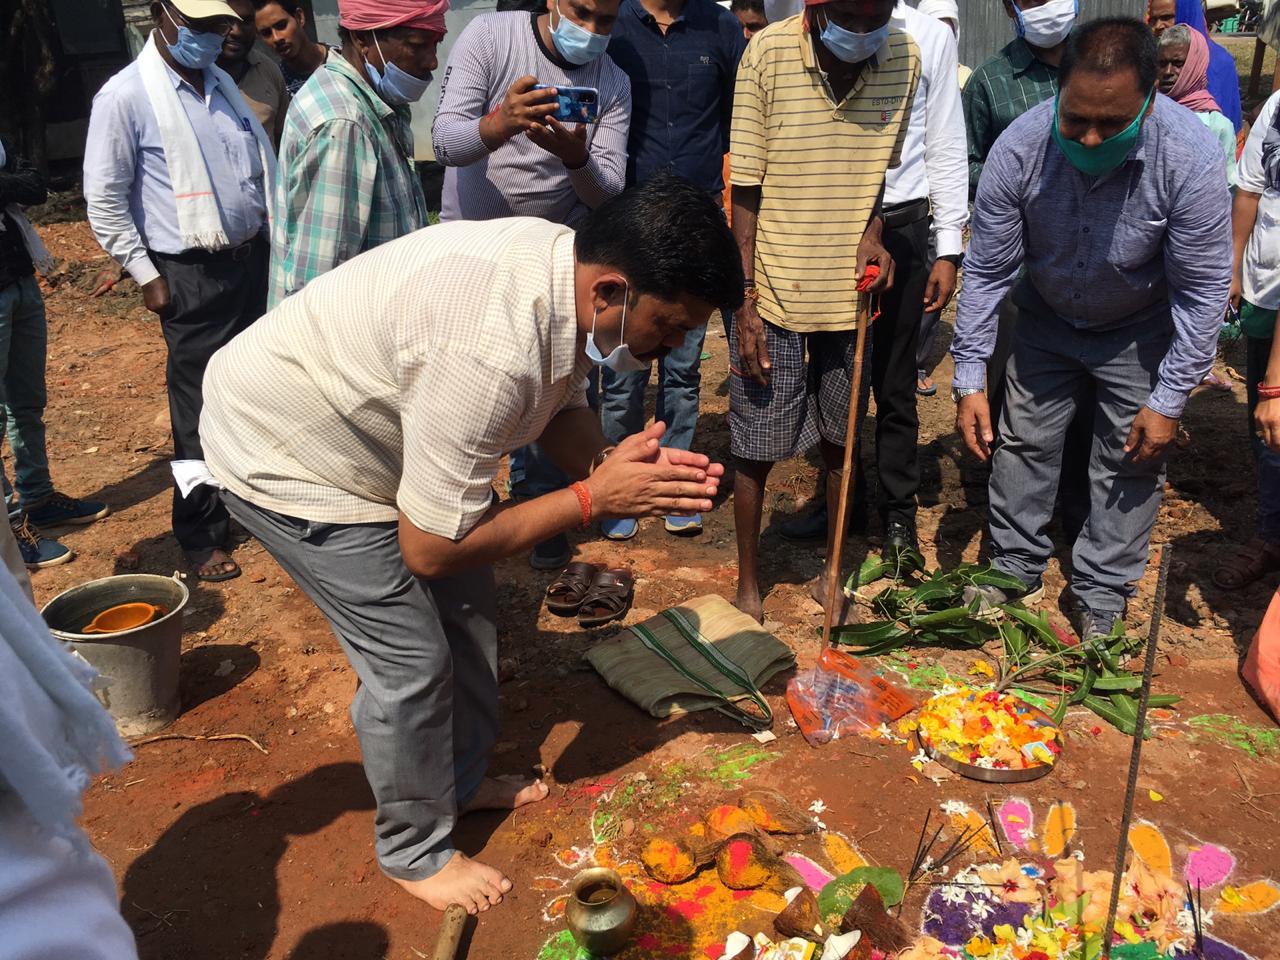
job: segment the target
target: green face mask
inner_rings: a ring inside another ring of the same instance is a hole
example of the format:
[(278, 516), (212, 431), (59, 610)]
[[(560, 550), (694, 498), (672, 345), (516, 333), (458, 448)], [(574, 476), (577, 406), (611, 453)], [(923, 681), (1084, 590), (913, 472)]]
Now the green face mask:
[(1058, 97), (1055, 97), (1055, 106), (1052, 124), (1052, 138), (1072, 165), (1086, 175), (1097, 176), (1107, 173), (1120, 165), (1132, 150), (1140, 131), (1143, 118), (1155, 92), (1153, 88), (1134, 120), (1121, 132), (1104, 140), (1095, 147), (1089, 148), (1075, 141), (1065, 138), (1060, 133), (1058, 115)]

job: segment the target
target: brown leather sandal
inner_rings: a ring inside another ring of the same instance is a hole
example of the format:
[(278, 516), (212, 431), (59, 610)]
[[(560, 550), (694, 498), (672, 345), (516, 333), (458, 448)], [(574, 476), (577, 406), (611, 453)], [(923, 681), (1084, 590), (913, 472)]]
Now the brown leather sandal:
[(1213, 583), (1222, 590), (1235, 590), (1260, 579), (1269, 573), (1280, 569), (1280, 547), (1258, 538), (1254, 537), (1237, 551), (1234, 556), (1221, 564), (1212, 576)]
[(602, 625), (625, 616), (631, 606), (634, 589), (634, 577), (628, 568), (610, 568), (598, 572), (580, 606), (577, 619), (581, 627), (588, 628)]
[(602, 569), (601, 566), (579, 561), (568, 564), (557, 578), (546, 590), (546, 607), (554, 616), (571, 617), (577, 614), (593, 582)]

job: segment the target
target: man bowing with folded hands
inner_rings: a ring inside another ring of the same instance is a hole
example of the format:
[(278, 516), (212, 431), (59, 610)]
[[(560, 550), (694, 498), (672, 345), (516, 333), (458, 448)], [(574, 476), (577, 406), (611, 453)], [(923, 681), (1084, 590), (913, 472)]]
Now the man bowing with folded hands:
[[(450, 835), (459, 814), (478, 809), (510, 809), (546, 798), (547, 786), (485, 777), (497, 729), (497, 629), (493, 562), (593, 520), (709, 511), (724, 469), (701, 454), (660, 447), (661, 422), (609, 449), (585, 398), (586, 375), (593, 364), (619, 370), (650, 363), (677, 347), (715, 312), (741, 305), (743, 277), (738, 252), (719, 207), (707, 193), (675, 175), (660, 175), (590, 211), (577, 230), (534, 217), (451, 223), (427, 228), (367, 252), (310, 282), (215, 356), (206, 378), (201, 432), (208, 465), (233, 515), (257, 537), (325, 614), (361, 681), (350, 710), (377, 805), (376, 842), (381, 869), (407, 890), (439, 910), (458, 902), (474, 913), (498, 904), (513, 885), (501, 872), (455, 851)], [(571, 486), (515, 504), (496, 502), (491, 487), (503, 455), (535, 440), (572, 482)]]

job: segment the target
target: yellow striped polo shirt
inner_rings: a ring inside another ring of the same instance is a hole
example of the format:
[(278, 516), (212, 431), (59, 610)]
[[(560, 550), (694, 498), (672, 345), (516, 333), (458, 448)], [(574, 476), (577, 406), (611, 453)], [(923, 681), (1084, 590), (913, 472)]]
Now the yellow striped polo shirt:
[(755, 242), (755, 272), (760, 316), (774, 325), (797, 332), (853, 329), (856, 325), (856, 251), (889, 167), (897, 167), (920, 74), (920, 53), (909, 35), (891, 28), (888, 41), (860, 74), (847, 99), (838, 104), (818, 64), (803, 14), (770, 25), (754, 36), (740, 62), (736, 83), (731, 138), (731, 183), (762, 188)]

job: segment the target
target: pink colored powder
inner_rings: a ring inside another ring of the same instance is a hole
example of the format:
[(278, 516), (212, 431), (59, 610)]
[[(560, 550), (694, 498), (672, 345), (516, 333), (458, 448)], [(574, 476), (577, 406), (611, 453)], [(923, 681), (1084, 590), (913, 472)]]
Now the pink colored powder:
[(784, 858), (787, 863), (797, 870), (807, 887), (815, 892), (819, 891), (835, 878), (809, 858), (799, 854), (791, 854)]
[(1203, 889), (1215, 886), (1225, 881), (1235, 867), (1236, 860), (1225, 848), (1212, 844), (1205, 844), (1189, 854), (1185, 866), (1184, 875), (1193, 892), (1197, 886)]
[(1001, 804), (997, 815), (1008, 841), (1020, 850), (1026, 850), (1028, 843), (1028, 835), (1032, 832), (1034, 812), (1024, 800), (1010, 799)]

